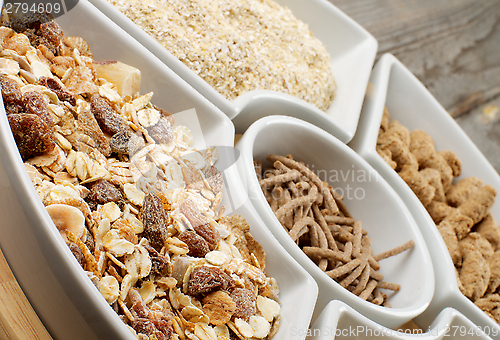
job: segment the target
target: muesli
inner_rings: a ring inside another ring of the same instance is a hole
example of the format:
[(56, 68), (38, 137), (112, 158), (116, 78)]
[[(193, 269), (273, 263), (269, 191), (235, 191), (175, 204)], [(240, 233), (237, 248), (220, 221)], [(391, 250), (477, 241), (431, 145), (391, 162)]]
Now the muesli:
[(173, 115), (151, 103), (153, 93), (139, 94), (141, 75), (137, 68), (115, 61), (94, 61), (89, 44), (81, 37), (65, 37), (57, 22), (40, 20), (36, 15), (9, 19), (3, 12), (0, 30), (0, 87), (9, 124), (28, 173), (48, 213), (76, 259), (109, 304), (139, 339), (175, 339), (210, 340), (238, 338), (271, 339), (277, 331), (280, 319), (279, 290), (276, 280), (265, 275), (265, 252), (250, 234), (248, 223), (240, 216), (227, 217), (221, 204), (224, 185), (222, 175), (214, 165), (217, 159), (217, 150), (212, 147), (199, 152), (192, 147), (193, 135), (184, 125), (175, 126)]

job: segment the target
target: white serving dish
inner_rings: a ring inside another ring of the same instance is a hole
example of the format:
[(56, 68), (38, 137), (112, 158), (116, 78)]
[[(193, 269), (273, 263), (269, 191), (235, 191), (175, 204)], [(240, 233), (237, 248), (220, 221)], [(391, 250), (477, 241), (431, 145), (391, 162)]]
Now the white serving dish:
[(291, 96), (273, 91), (252, 91), (242, 95), (233, 101), (228, 100), (214, 89), (130, 20), (105, 0), (90, 0), (94, 5), (151, 51), (173, 70), (213, 103), (234, 121), (237, 133), (243, 133), (246, 128), (259, 118), (272, 114), (280, 114), (300, 118), (320, 127), (346, 143), (354, 136), (367, 84), (376, 54), (378, 44), (374, 37), (341, 11), (326, 0), (276, 0), (278, 4), (289, 7), (297, 18), (308, 24), (314, 35), (324, 43), (331, 57), (331, 65), (337, 84), (337, 94), (332, 104), (326, 113), (306, 102)]
[[(37, 194), (25, 169), (9, 127), (3, 106), (0, 104), (0, 186), (2, 190), (0, 197), (0, 246), (21, 287), (43, 323), (54, 339), (135, 339), (84, 273), (58, 233)], [(118, 60), (139, 68), (142, 73), (142, 93), (154, 91), (153, 103), (174, 113), (194, 108), (197, 114), (196, 119), (188, 121), (187, 126), (193, 131), (200, 127), (203, 134), (195, 134), (195, 144), (199, 149), (206, 145), (215, 145), (232, 147), (234, 142), (234, 127), (229, 118), (175, 74), (141, 45), (108, 19), (87, 1), (80, 1), (75, 9), (57, 19), (67, 36), (73, 35), (83, 37), (89, 44), (96, 60)], [(317, 286), (313, 279), (289, 256), (264, 226), (245, 196), (231, 191), (234, 203), (232, 213), (238, 213), (247, 219), (251, 227), (251, 232), (268, 253), (267, 273), (276, 278), (281, 288), (282, 324), (276, 339), (292, 339), (285, 326), (292, 324), (300, 324), (305, 328), (309, 323), (317, 296)], [(240, 185), (235, 166), (223, 172), (231, 188)], [(221, 163), (227, 162), (226, 152), (221, 152)]]
[[(235, 147), (241, 152), (238, 168), (247, 188), (252, 203), (269, 229), (283, 246), (315, 279), (319, 286), (319, 295), (313, 319), (317, 316), (330, 300), (336, 299), (341, 300), (369, 318), (388, 327), (397, 327), (423, 312), (430, 302), (434, 288), (434, 276), (430, 259), (424, 240), (416, 224), (408, 211), (395, 192), (371, 166), (352, 150), (335, 137), (308, 123), (291, 117), (271, 116), (261, 119), (253, 124), (245, 133)], [(343, 288), (318, 268), (292, 240), (276, 218), (260, 188), (253, 166), (253, 160), (262, 160), (264, 170), (269, 165), (265, 158), (272, 153), (282, 155), (292, 154), (296, 160), (304, 162), (316, 171), (326, 170), (331, 185), (344, 195), (347, 206), (356, 220), (360, 220), (372, 241), (372, 247), (375, 254), (392, 248), (413, 239), (417, 245), (411, 251), (382, 261), (380, 271), (384, 276), (384, 280), (401, 284), (401, 290), (388, 298), (393, 308), (382, 307), (363, 300)], [(361, 182), (362, 174), (366, 180)], [(336, 173), (339, 180), (333, 178)]]
[(475, 325), (462, 314), (453, 308), (447, 308), (440, 312), (440, 313), (428, 328), (424, 330), (407, 330), (400, 332), (382, 326), (365, 317), (341, 301), (336, 300), (330, 302), (322, 312), (310, 330), (308, 340), (320, 340), (335, 339), (337, 340), (354, 338), (364, 340), (372, 339), (411, 340), (418, 339), (422, 340), (461, 339), (465, 338), (470, 339), (491, 339), (488, 335)]
[[(500, 192), (500, 176), (454, 120), (416, 77), (399, 61), (392, 54), (384, 54), (377, 63), (372, 74), (357, 133), (349, 145), (366, 160), (381, 174), (400, 196), (412, 214), (420, 229), (429, 249), (433, 264), (436, 281), (434, 296), (430, 306), (416, 321), (426, 326), (446, 307), (454, 307), (482, 329), (494, 327), (500, 334), (500, 327), (460, 292), (457, 285), (455, 270), (445, 244), (430, 216), (413, 192), (399, 176), (376, 152), (376, 142), (383, 113), (384, 106), (387, 106), (392, 119), (396, 119), (411, 130), (421, 129), (428, 133), (434, 140), (437, 150), (452, 150), (462, 162), (462, 174), (457, 180), (474, 175)], [(492, 212), (496, 220), (500, 222), (500, 201), (497, 197)]]

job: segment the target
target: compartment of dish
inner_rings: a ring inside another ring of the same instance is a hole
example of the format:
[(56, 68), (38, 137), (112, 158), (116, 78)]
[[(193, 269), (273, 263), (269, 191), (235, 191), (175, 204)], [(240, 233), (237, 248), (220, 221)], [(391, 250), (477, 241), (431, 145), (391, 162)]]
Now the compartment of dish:
[(254, 121), (273, 112), (301, 118), (318, 126), (333, 134), (343, 141), (348, 142), (353, 136), (356, 129), (363, 98), (377, 48), (377, 42), (371, 35), (330, 3), (323, 0), (316, 0), (305, 3), (296, 0), (288, 1), (277, 1), (280, 5), (289, 7), (296, 17), (306, 23), (317, 38), (322, 41), (331, 57), (331, 65), (337, 85), (336, 96), (326, 113), (300, 99), (273, 91), (256, 90), (245, 93), (234, 100), (229, 100), (218, 92), (188, 67), (167, 51), (156, 41), (105, 0), (93, 0), (92, 3), (156, 55), (166, 64), (231, 118), (235, 123), (237, 131), (242, 132)]
[[(318, 128), (306, 122), (290, 117), (273, 116), (260, 119), (247, 130), (236, 146), (241, 153), (241, 159), (237, 164), (248, 191), (252, 203), (267, 226), (283, 246), (316, 280), (320, 288), (319, 296), (313, 320), (330, 300), (340, 299), (368, 317), (390, 327), (396, 327), (418, 315), (425, 310), (432, 297), (434, 278), (428, 253), (422, 237), (409, 212), (393, 190), (389, 186), (372, 168), (342, 142)], [(381, 262), (381, 272), (385, 281), (400, 284), (401, 290), (395, 293), (388, 293), (389, 301), (393, 308), (382, 307), (365, 301), (343, 288), (326, 274), (298, 247), (278, 220), (270, 206), (260, 186), (254, 167), (254, 160), (260, 160), (264, 169), (271, 164), (265, 159), (271, 154), (286, 156), (290, 154), (298, 162), (302, 162), (319, 175), (344, 196), (345, 203), (355, 220), (361, 221), (362, 227), (370, 238), (374, 255), (400, 245), (413, 238), (416, 246), (409, 251)]]
[[(426, 327), (443, 308), (450, 306), (458, 310), (482, 329), (498, 329), (498, 325), (460, 292), (456, 279), (455, 267), (449, 255), (447, 247), (427, 210), (408, 186), (400, 177), (381, 157), (376, 151), (377, 139), (385, 105), (391, 116), (391, 120), (397, 120), (410, 130), (421, 129), (433, 138), (436, 150), (451, 150), (461, 161), (461, 175), (453, 182), (472, 176), (479, 178), (484, 185), (491, 185), (497, 192), (500, 188), (500, 182), (497, 173), (467, 136), (436, 100), (411, 72), (394, 57), (387, 54), (382, 57), (374, 69), (360, 121), (359, 132), (349, 145), (372, 165), (391, 185), (403, 200), (415, 219), (425, 239), (432, 257), (436, 279), (436, 289), (432, 303), (426, 312), (416, 320)], [(500, 206), (497, 199), (491, 208), (492, 215), (498, 220)]]

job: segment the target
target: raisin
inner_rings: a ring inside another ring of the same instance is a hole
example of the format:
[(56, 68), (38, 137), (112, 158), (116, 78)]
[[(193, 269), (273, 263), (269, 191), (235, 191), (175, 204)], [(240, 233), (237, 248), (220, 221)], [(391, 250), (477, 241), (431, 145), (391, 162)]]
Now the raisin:
[(152, 321), (146, 318), (138, 317), (140, 318), (135, 318), (132, 322), (131, 327), (139, 334), (144, 334), (148, 336), (158, 331)]
[(4, 103), (15, 104), (22, 104), (22, 96), (21, 87), (15, 80), (11, 79), (4, 75), (0, 75), (0, 88), (2, 92), (2, 96)]
[(52, 78), (42, 76), (42, 77), (39, 78), (39, 84), (48, 88), (56, 94), (59, 99), (60, 100), (69, 102), (72, 106), (76, 105), (76, 97), (65, 89), (64, 89), (62, 85)]
[(203, 257), (210, 251), (209, 246), (205, 239), (197, 234), (196, 232), (187, 230), (179, 234), (177, 237), (182, 241), (188, 245), (189, 251), (188, 255), (196, 257)]
[(220, 290), (229, 290), (233, 288), (235, 284), (234, 280), (227, 274), (218, 268), (214, 267), (203, 266), (195, 269), (191, 274), (191, 276), (188, 282), (188, 290), (191, 295), (207, 294), (213, 291)]
[(119, 132), (129, 130), (128, 126), (124, 119), (111, 107), (107, 100), (101, 97), (97, 94), (94, 94), (91, 99), (91, 111), (99, 124), (102, 130), (102, 131), (114, 134)]
[(117, 133), (113, 135), (110, 141), (110, 145), (112, 152), (116, 153), (120, 155), (127, 155), (132, 156), (146, 145), (142, 136), (136, 134), (129, 130), (125, 130), (127, 131), (122, 131)]
[(169, 112), (153, 104), (153, 107), (160, 112), (161, 116), (167, 120), (170, 125), (170, 126), (174, 126), (175, 120), (173, 115)]
[(158, 122), (154, 125), (146, 128), (151, 138), (152, 138), (158, 143), (167, 143), (171, 141), (174, 137), (173, 128), (169, 121), (165, 117), (161, 117)]
[(222, 191), (224, 187), (224, 182), (223, 177), (221, 173), (216, 167), (212, 166), (211, 167), (204, 170), (204, 175), (211, 188), (216, 195)]
[(84, 242), (88, 249), (89, 249), (93, 254), (95, 250), (95, 243), (94, 238), (92, 234), (92, 233), (87, 232), (86, 234), (86, 238)]
[(41, 24), (38, 29), (37, 33), (46, 40), (49, 44), (44, 44), (52, 51), (52, 50), (56, 51), (57, 46), (61, 44), (64, 34), (60, 26), (54, 21), (49, 21)]
[(53, 123), (52, 119), (48, 110), (48, 106), (43, 97), (43, 95), (36, 91), (28, 91), (23, 94), (22, 99), (26, 112), (30, 114), (34, 114), (38, 116), (46, 123), (48, 127), (52, 127)]
[(85, 264), (85, 259), (84, 255), (82, 251), (78, 246), (78, 245), (72, 242), (67, 244), (68, 248), (70, 249), (74, 256), (77, 260), (80, 265), (83, 268)]
[(248, 320), (250, 316), (254, 315), (256, 312), (256, 298), (257, 300), (256, 294), (252, 291), (246, 288), (236, 288), (231, 291), (230, 296), (236, 304), (236, 309), (234, 313), (234, 316), (241, 319)]
[(8, 120), (15, 140), (22, 158), (24, 160), (50, 152), (54, 149), (56, 144), (52, 132), (39, 116), (32, 114), (8, 114)]
[(180, 206), (180, 210), (182, 214), (184, 214), (191, 224), (192, 227), (197, 234), (204, 238), (208, 245), (210, 250), (214, 250), (217, 246), (220, 240), (220, 235), (218, 231), (213, 226), (209, 224), (207, 218), (203, 216), (193, 201), (189, 199), (185, 199)]
[(79, 113), (77, 118), (79, 126), (83, 129), (83, 132), (89, 136), (96, 144), (99, 150), (104, 156), (109, 157), (111, 154), (111, 149), (108, 140), (100, 128), (95, 118), (92, 113), (87, 110), (82, 110)]
[(19, 114), (24, 113), (24, 108), (22, 105), (10, 103), (6, 103), (4, 106), (7, 115), (8, 114)]
[(155, 193), (148, 193), (144, 200), (142, 210), (142, 217), (144, 228), (143, 236), (148, 239), (152, 247), (160, 250), (168, 236), (167, 231), (167, 216), (161, 200)]
[(148, 250), (152, 264), (151, 272), (158, 274), (161, 276), (168, 276), (170, 275), (172, 271), (172, 267), (170, 262), (168, 258), (162, 255), (155, 250), (155, 249), (148, 245), (145, 245), (145, 248)]
[(205, 224), (203, 225), (193, 226), (193, 227), (197, 234), (204, 238), (205, 240), (208, 244), (210, 250), (215, 250), (217, 247), (221, 238), (219, 233), (217, 229), (211, 225), (209, 224)]
[(87, 197), (87, 199), (101, 205), (105, 204), (109, 202), (117, 202), (123, 200), (123, 196), (120, 190), (107, 180), (103, 179), (99, 179), (99, 180), (89, 183), (88, 187), (90, 191)]

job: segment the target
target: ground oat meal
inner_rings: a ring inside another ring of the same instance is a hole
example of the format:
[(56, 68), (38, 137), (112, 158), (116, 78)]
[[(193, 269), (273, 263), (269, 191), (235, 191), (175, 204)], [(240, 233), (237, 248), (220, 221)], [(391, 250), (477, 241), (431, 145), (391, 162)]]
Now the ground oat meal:
[(150, 0), (107, 0), (122, 12), (225, 97), (231, 100), (246, 92), (261, 89), (273, 90), (286, 93), (304, 100), (324, 111), (328, 109), (334, 97), (336, 86), (330, 66), (330, 57), (321, 41), (314, 37), (306, 25), (295, 17), (288, 8), (284, 8), (270, 0), (230, 0), (222, 1), (200, 0), (188, 1), (178, 0), (172, 1)]
[(15, 22), (3, 14), (0, 29), (0, 86), (8, 120), (27, 171), (46, 209), (74, 256), (103, 296), (138, 339), (227, 340), (238, 338), (270, 339), (277, 333), (280, 318), (279, 291), (276, 280), (265, 275), (265, 252), (250, 234), (248, 223), (240, 216), (224, 217), (222, 204), (222, 175), (213, 165), (217, 158), (216, 149), (210, 148), (201, 152), (190, 147), (194, 137), (185, 126), (175, 126), (173, 116), (151, 103), (152, 93), (140, 95), (140, 70), (118, 62), (95, 62), (87, 42), (79, 37), (65, 37), (60, 27), (54, 22), (42, 23), (34, 17), (24, 17)]

